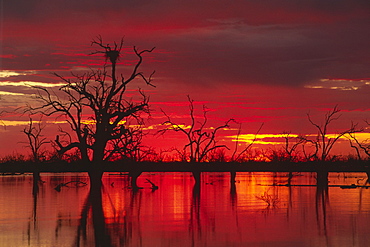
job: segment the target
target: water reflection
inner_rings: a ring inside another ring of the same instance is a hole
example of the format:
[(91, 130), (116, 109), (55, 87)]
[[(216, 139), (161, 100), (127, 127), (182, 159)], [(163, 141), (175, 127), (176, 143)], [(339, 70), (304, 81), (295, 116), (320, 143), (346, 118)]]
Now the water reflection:
[[(3, 196), (0, 202), (1, 211), (0, 216), (0, 246), (177, 246), (265, 246), (269, 245), (280, 246), (365, 246), (370, 240), (370, 231), (367, 227), (370, 217), (370, 191), (364, 187), (352, 189), (340, 189), (341, 184), (367, 184), (365, 173), (329, 174), (328, 183), (319, 186), (316, 174), (306, 173), (236, 173), (201, 173), (199, 182), (195, 184), (192, 173), (143, 173), (136, 181), (140, 189), (132, 189), (132, 180), (128, 175), (116, 173), (104, 175), (102, 186), (78, 186), (70, 181), (89, 182), (86, 174), (71, 174), (41, 174), (41, 181), (34, 180), (32, 175), (8, 176), (0, 176), (0, 192)], [(278, 203), (273, 207), (267, 205), (266, 201), (259, 199), (264, 194), (278, 199)], [(71, 185), (60, 187), (59, 191), (53, 189), (62, 184)]]
[(102, 192), (104, 189), (104, 187), (99, 188), (95, 186), (92, 186), (87, 196), (85, 204), (84, 204), (81, 212), (81, 216), (77, 230), (76, 240), (75, 242), (75, 246), (80, 246), (81, 243), (86, 244), (87, 234), (86, 230), (89, 216), (89, 212), (91, 214), (92, 222), (91, 222), (94, 239), (95, 246), (99, 247), (102, 246), (111, 246), (111, 240), (109, 232), (106, 225), (103, 207), (102, 200)]
[(316, 201), (315, 203), (316, 207), (316, 211), (317, 227), (319, 234), (323, 234), (325, 237), (327, 244), (327, 246), (329, 246), (329, 242), (327, 228), (327, 208), (329, 204), (329, 196), (328, 194), (329, 192), (327, 184), (321, 184), (319, 182), (316, 188)]

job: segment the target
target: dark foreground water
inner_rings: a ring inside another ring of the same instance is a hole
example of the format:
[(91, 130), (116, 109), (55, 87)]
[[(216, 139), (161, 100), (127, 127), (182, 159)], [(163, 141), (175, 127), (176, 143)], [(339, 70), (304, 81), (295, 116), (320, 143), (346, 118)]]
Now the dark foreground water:
[[(0, 246), (177, 246), (272, 246), (276, 247), (285, 246), (370, 246), (370, 189), (363, 188), (343, 189), (332, 185), (366, 184), (366, 176), (362, 173), (330, 173), (328, 189), (314, 186), (298, 186), (300, 185), (316, 185), (315, 173), (295, 173), (291, 181), (292, 186), (280, 186), (288, 182), (287, 173), (253, 173), (241, 172), (237, 174), (235, 186), (230, 186), (230, 177), (228, 173), (203, 173), (200, 187), (194, 186), (194, 181), (190, 173), (143, 173), (138, 180), (138, 184), (144, 188), (135, 192), (130, 188), (127, 176), (116, 173), (104, 175), (102, 193), (89, 192), (88, 179), (85, 173), (41, 174), (43, 182), (34, 185), (32, 175), (0, 176)], [(147, 179), (154, 183), (159, 188), (153, 191)], [(67, 186), (60, 186), (63, 182)]]

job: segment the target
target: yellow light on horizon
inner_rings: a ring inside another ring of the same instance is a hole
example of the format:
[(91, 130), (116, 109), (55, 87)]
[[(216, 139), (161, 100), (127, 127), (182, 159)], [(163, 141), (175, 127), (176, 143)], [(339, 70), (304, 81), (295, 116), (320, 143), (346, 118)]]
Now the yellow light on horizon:
[(14, 95), (12, 96), (21, 95), (26, 95), (22, 93), (17, 93), (2, 91), (0, 91), (0, 95)]
[[(288, 134), (256, 134), (239, 134), (241, 135), (236, 135), (228, 136), (226, 137), (232, 138), (232, 141), (251, 141), (255, 139), (273, 138), (280, 138), (287, 137)], [(295, 138), (299, 136), (298, 134), (289, 134), (289, 137), (291, 137)]]
[[(81, 123), (84, 124), (88, 125), (91, 124), (96, 124), (96, 120), (89, 119), (91, 120), (81, 120)], [(123, 125), (127, 122), (126, 120), (122, 120), (116, 125)], [(111, 121), (110, 124), (113, 124), (113, 121)], [(136, 125), (131, 125), (134, 126)]]
[[(287, 137), (287, 134), (256, 134), (258, 135), (252, 134), (240, 134), (242, 135), (237, 136), (239, 135), (226, 136), (226, 138), (230, 138), (232, 142), (239, 142), (252, 143), (254, 140), (254, 144), (258, 144), (265, 145), (269, 144), (272, 145), (281, 145), (286, 143), (280, 139)], [(370, 140), (370, 133), (356, 133), (354, 134), (353, 134), (359, 142), (364, 142), (362, 141)], [(337, 138), (338, 134), (328, 134), (327, 133), (326, 138), (330, 139)], [(352, 137), (348, 135), (344, 135), (339, 138), (339, 139), (343, 140), (347, 140)], [(296, 134), (289, 134), (289, 138), (296, 138), (300, 135)], [(305, 137), (315, 137), (318, 135), (316, 134), (307, 134), (309, 135), (305, 135)], [(266, 141), (262, 140), (266, 138), (276, 138), (276, 141), (270, 140)]]
[(65, 85), (65, 83), (47, 83), (43, 82), (27, 81), (21, 81), (17, 82), (9, 81), (0, 81), (0, 86), (19, 86), (32, 87), (36, 86), (43, 87), (59, 87)]
[(170, 126), (170, 129), (175, 129), (179, 128), (184, 129), (190, 129), (191, 127), (190, 125), (176, 124), (172, 125), (171, 123), (165, 123), (164, 125)]
[(31, 71), (23, 72), (22, 73), (14, 71), (7, 70), (4, 70), (0, 71), (0, 77), (2, 78), (6, 78), (14, 76), (25, 75), (35, 74), (35, 71)]

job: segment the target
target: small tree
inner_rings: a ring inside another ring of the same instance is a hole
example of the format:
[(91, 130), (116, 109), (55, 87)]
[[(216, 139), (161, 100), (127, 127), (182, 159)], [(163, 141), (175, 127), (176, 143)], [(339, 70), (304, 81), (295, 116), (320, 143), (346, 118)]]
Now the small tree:
[(30, 148), (31, 152), (31, 157), (32, 161), (37, 162), (43, 161), (45, 158), (45, 150), (42, 150), (42, 147), (46, 144), (50, 142), (46, 140), (48, 139), (42, 135), (42, 132), (46, 125), (42, 125), (41, 120), (36, 123), (33, 122), (32, 118), (29, 118), (29, 122), (28, 126), (24, 128), (22, 132), (26, 135), (28, 140), (26, 143), (28, 148)]
[(303, 136), (293, 136), (292, 137), (291, 132), (286, 131), (282, 133), (282, 137), (284, 140), (284, 144), (280, 149), (276, 150), (272, 150), (271, 157), (270, 159), (274, 161), (278, 161), (295, 162), (300, 160), (301, 158), (299, 154), (298, 147), (304, 143), (305, 142), (304, 138), (301, 137)]
[(73, 137), (70, 142), (64, 144), (58, 135), (55, 140), (59, 153), (63, 154), (70, 150), (75, 149), (79, 151), (82, 161), (86, 163), (92, 163), (93, 165), (89, 171), (90, 178), (95, 177), (99, 182), (103, 173), (102, 162), (107, 160), (111, 155), (112, 146), (129, 131), (127, 126), (123, 124), (133, 118), (137, 118), (142, 112), (149, 113), (148, 98), (139, 90), (141, 101), (137, 102), (129, 99), (125, 94), (128, 85), (139, 78), (148, 85), (153, 86), (151, 83), (154, 72), (148, 77), (145, 77), (143, 73), (138, 70), (142, 64), (144, 54), (152, 52), (154, 48), (140, 51), (134, 46), (133, 51), (137, 58), (137, 62), (133, 65), (130, 73), (125, 77), (122, 73), (118, 77), (116, 70), (117, 63), (121, 55), (123, 44), (123, 40), (119, 43), (114, 42), (113, 46), (104, 43), (100, 36), (90, 43), (100, 49), (90, 54), (103, 54), (110, 67), (110, 73), (106, 64), (102, 70), (92, 70), (81, 75), (73, 75), (74, 79), (70, 79), (57, 74), (54, 74), (66, 84), (59, 88), (60, 95), (57, 95), (45, 88), (37, 87), (38, 91), (37, 97), (41, 102), (41, 106), (35, 107), (30, 107), (30, 112), (40, 112), (46, 116), (57, 115), (65, 117)]
[(184, 161), (185, 160), (191, 162), (199, 162), (206, 161), (208, 157), (207, 156), (216, 150), (224, 148), (229, 149), (226, 145), (220, 144), (222, 145), (217, 144), (216, 138), (218, 131), (229, 127), (229, 123), (233, 121), (233, 119), (230, 119), (225, 122), (225, 124), (214, 128), (208, 128), (208, 131), (206, 126), (208, 121), (207, 115), (208, 111), (206, 107), (203, 104), (203, 115), (201, 120), (197, 121), (194, 111), (194, 102), (189, 95), (187, 96), (189, 104), (190, 125), (186, 126), (175, 122), (163, 111), (162, 111), (167, 118), (167, 120), (162, 124), (167, 126), (167, 128), (158, 132), (162, 134), (168, 131), (173, 131), (183, 133), (187, 139), (187, 143), (182, 150), (178, 150), (178, 152)]
[(257, 131), (254, 135), (254, 136), (253, 140), (244, 147), (242, 151), (238, 152), (239, 140), (242, 128), (240, 123), (239, 126), (239, 127), (235, 142), (235, 147), (231, 157), (231, 161), (235, 161), (238, 162), (247, 160), (249, 160), (245, 158), (251, 153), (251, 148), (258, 138), (258, 135), (262, 128), (264, 124), (265, 123), (262, 123)]
[[(349, 136), (349, 139), (351, 147), (355, 149), (358, 159), (361, 160), (361, 151), (366, 155), (367, 159), (370, 159), (370, 139), (368, 138), (362, 141), (361, 141), (356, 137), (355, 133), (351, 133)], [(369, 121), (365, 121), (365, 123), (369, 126), (370, 126), (370, 122)]]
[(357, 125), (352, 124), (350, 128), (340, 132), (331, 137), (329, 135), (328, 126), (334, 121), (339, 119), (341, 115), (338, 115), (340, 111), (336, 105), (332, 110), (328, 111), (325, 115), (324, 122), (320, 124), (314, 122), (311, 118), (310, 114), (308, 112), (307, 115), (308, 119), (311, 124), (317, 129), (317, 134), (315, 138), (311, 139), (304, 137), (304, 140), (308, 143), (312, 143), (314, 147), (314, 153), (309, 157), (315, 159), (313, 160), (328, 161), (330, 158), (330, 153), (335, 143), (342, 137), (347, 134), (351, 134), (362, 131), (357, 129)]

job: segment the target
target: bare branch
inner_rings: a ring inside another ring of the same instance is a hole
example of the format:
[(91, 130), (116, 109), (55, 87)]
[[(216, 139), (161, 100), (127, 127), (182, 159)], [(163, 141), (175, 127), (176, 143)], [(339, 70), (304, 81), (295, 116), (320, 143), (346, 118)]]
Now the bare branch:
[[(324, 123), (320, 125), (314, 122), (311, 118), (309, 112), (307, 115), (309, 122), (317, 129), (318, 133), (315, 140), (310, 140), (306, 137), (306, 142), (310, 142), (315, 145), (316, 150), (315, 154), (315, 158), (325, 161), (329, 158), (329, 155), (335, 143), (342, 137), (347, 134), (350, 134), (362, 131), (362, 130), (357, 128), (357, 125), (352, 124), (351, 128), (343, 131), (336, 134), (334, 138), (328, 138), (328, 127), (330, 123), (339, 119), (341, 115), (337, 115), (340, 111), (336, 105), (332, 110), (326, 113), (324, 119)], [(320, 157), (317, 156), (318, 152), (320, 152)]]
[(248, 144), (238, 155), (235, 159), (233, 155), (232, 160), (235, 160), (237, 161), (240, 159), (243, 154), (247, 152), (257, 139), (258, 137), (258, 135), (262, 128), (264, 124), (265, 123), (262, 123), (257, 131), (254, 136), (254, 138), (251, 143)]
[(217, 145), (217, 141), (216, 138), (218, 131), (229, 127), (230, 122), (234, 121), (233, 119), (229, 119), (225, 124), (212, 129), (213, 130), (206, 130), (207, 118), (207, 108), (203, 105), (203, 117), (197, 122), (194, 113), (194, 102), (189, 95), (187, 96), (189, 103), (189, 111), (190, 125), (184, 125), (176, 123), (161, 109), (162, 112), (167, 119), (166, 121), (161, 124), (169, 126), (168, 127), (157, 132), (159, 134), (163, 134), (168, 131), (172, 131), (179, 132), (184, 134), (187, 140), (187, 144), (183, 147), (183, 151), (177, 153), (181, 153), (181, 157), (189, 157), (186, 161), (194, 162), (198, 162), (205, 161), (209, 153), (217, 149), (224, 148), (229, 148), (225, 145)]
[[(65, 117), (71, 131), (68, 135), (64, 134), (70, 141), (63, 143), (57, 134), (54, 144), (58, 151), (61, 155), (70, 150), (76, 148), (80, 151), (81, 157), (84, 161), (101, 161), (114, 155), (109, 152), (115, 152), (119, 149), (126, 148), (121, 145), (128, 145), (128, 142), (118, 141), (126, 136), (129, 130), (121, 124), (131, 119), (138, 119), (141, 113), (149, 113), (149, 98), (140, 90), (141, 102), (135, 103), (129, 99), (125, 99), (124, 95), (127, 84), (137, 78), (141, 79), (148, 85), (152, 86), (152, 78), (154, 71), (149, 77), (145, 77), (142, 72), (138, 72), (143, 60), (142, 55), (148, 52), (152, 52), (154, 49), (138, 51), (134, 46), (134, 52), (139, 59), (132, 70), (130, 77), (126, 81), (121, 73), (121, 80), (116, 79), (116, 64), (119, 59), (123, 44), (123, 38), (119, 43), (114, 42), (113, 44), (104, 43), (101, 36), (97, 36), (90, 44), (99, 48), (90, 54), (103, 54), (107, 62), (111, 63), (109, 75), (106, 65), (102, 70), (93, 71), (80, 75), (72, 74), (73, 80), (54, 73), (55, 76), (65, 83), (56, 94), (46, 88), (38, 87), (34, 87), (37, 91), (36, 98), (40, 101), (41, 105), (34, 107), (29, 107), (29, 112), (34, 113), (40, 113), (46, 116), (56, 115)], [(132, 133), (139, 136), (139, 130), (131, 132)]]

